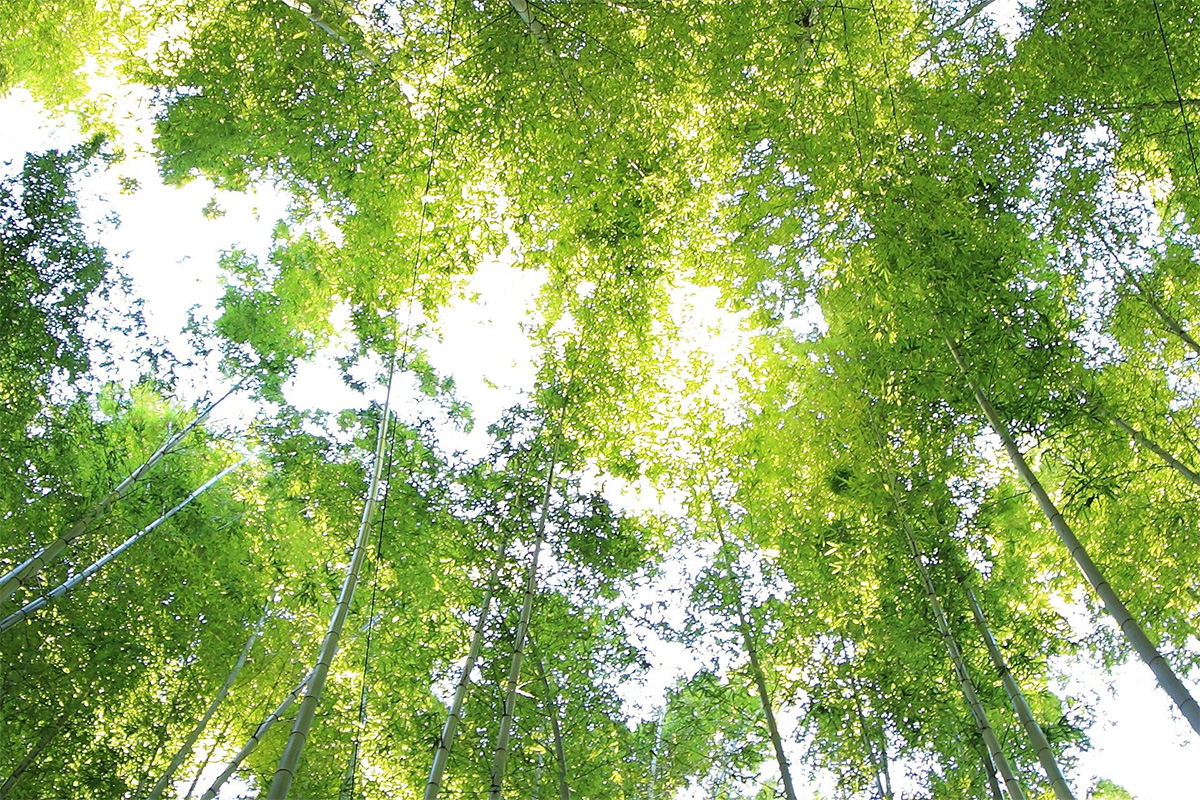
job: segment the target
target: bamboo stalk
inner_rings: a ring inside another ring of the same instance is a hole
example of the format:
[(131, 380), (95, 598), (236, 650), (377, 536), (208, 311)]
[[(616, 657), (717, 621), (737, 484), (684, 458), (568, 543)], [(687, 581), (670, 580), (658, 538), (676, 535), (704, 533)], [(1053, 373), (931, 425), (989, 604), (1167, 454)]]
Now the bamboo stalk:
[(986, 746), (978, 749), (986, 780), (993, 800), (1005, 800), (997, 777), (996, 768), (989, 757)]
[(893, 798), (887, 764), (886, 737), (884, 741), (884, 746), (882, 754), (876, 754), (875, 749), (875, 744), (870, 735), (868, 728), (866, 715), (860, 698), (861, 690), (852, 669), (851, 671), (851, 687), (854, 694), (855, 707), (864, 746), (867, 752), (868, 759), (875, 772), (875, 781), (880, 797), (889, 800)]
[(27, 585), (72, 542), (84, 533), (92, 523), (111, 505), (126, 495), (138, 481), (168, 454), (194, 429), (204, 422), (216, 407), (242, 385), (240, 381), (212, 403), (176, 434), (169, 436), (159, 448), (75, 523), (62, 536), (39, 550), (35, 554), (0, 578), (0, 604), (8, 599), (18, 586)]
[(553, 55), (545, 28), (535, 15), (527, 0), (510, 0), (511, 5), (528, 27), (530, 32), (543, 48), (547, 54)]
[[(1163, 324), (1165, 328), (1191, 349), (1195, 354), (1200, 355), (1200, 343), (1183, 328), (1179, 321), (1172, 317), (1145, 287), (1135, 273), (1126, 266), (1113, 246), (1093, 227), (1093, 232), (1125, 277), (1135, 288), (1139, 297), (1153, 310)], [(1178, 104), (1172, 102), (1173, 107)]]
[(507, 681), (506, 693), (491, 773), (491, 784), (489, 790), (489, 800), (501, 800), (503, 783), (509, 752), (509, 743), (524, 650), (524, 643), (528, 632), (536, 586), (538, 561), (543, 543), (552, 490), (552, 482), (557, 463), (557, 439), (547, 475), (545, 493), (536, 534), (536, 539), (527, 574), (523, 603), (514, 642), (514, 649)]
[(1165, 463), (1186, 479), (1200, 487), (1200, 476), (1155, 442), (1147, 437), (1119, 416), (1109, 411), (1110, 419), (1123, 430), (1138, 444), (1154, 453)]
[(657, 776), (658, 756), (661, 746), (663, 731), (668, 705), (664, 701), (656, 726), (655, 740), (653, 749), (651, 753), (650, 770), (650, 780), (648, 789), (647, 800), (654, 800), (655, 794)]
[(19, 610), (0, 621), (0, 634), (23, 621), (53, 600), (70, 592), (124, 552), (131, 546), (168, 520), (224, 477), (250, 460), (250, 456), (246, 456), (234, 464), (221, 471), (180, 503), (140, 531), (136, 533), (81, 572), (73, 576), (48, 593), (28, 603)]
[(545, 689), (545, 699), (552, 732), (558, 774), (559, 800), (571, 800), (571, 793), (568, 774), (564, 743), (561, 726), (558, 715), (558, 694), (550, 680), (543, 661), (531, 636), (529, 642), (531, 652)]
[(80, 703), (80, 698), (76, 697), (68, 705), (56, 720), (44, 726), (38, 740), (0, 785), (0, 800), (5, 800), (21, 778), (43, 753), (69, 719), (74, 715)]
[(1002, 682), (1017, 715), (1058, 800), (1075, 800), (1057, 763), (1044, 732), (1034, 717), (1023, 692), (1011, 672), (993, 636), (975, 592), (961, 577), (959, 582), (963, 587), (977, 627), (984, 641), (990, 658)]
[(938, 597), (928, 569), (924, 562), (919, 545), (911, 526), (902, 511), (891, 480), (886, 486), (896, 506), (910, 554), (918, 569), (922, 584), (933, 612), (936, 627), (950, 656), (955, 674), (979, 732), (986, 746), (990, 760), (1004, 781), (1004, 785), (1010, 800), (1024, 800), (1025, 795), (990, 723), (973, 681), (967, 669), (966, 663)]
[(471, 682), (471, 676), (483, 644), (484, 633), (500, 571), (504, 562), (507, 549), (506, 538), (498, 547), (495, 561), (481, 605), (480, 615), (474, 629), (466, 660), (464, 664), (438, 745), (424, 793), (424, 800), (436, 800), (439, 792), (450, 752), (454, 742), (466, 695)]
[(1169, 695), (1193, 729), (1200, 735), (1200, 706), (1157, 649), (1096, 565), (1070, 526), (1065, 520), (1026, 461), (1007, 426), (999, 417), (988, 398), (971, 375), (965, 360), (957, 344), (947, 336), (945, 341), (971, 389), (980, 408), (1003, 443), (1014, 466), (1035, 497), (1039, 506), (1111, 616), (1116, 621), (1127, 640), (1141, 659), (1149, 666), (1161, 688)]
[[(788, 762), (775, 716), (768, 686), (759, 659), (751, 627), (742, 600), (740, 582), (733, 568), (733, 563), (730, 559), (726, 565), (727, 577), (733, 589), (735, 611), (752, 674), (776, 757), (787, 800), (797, 800)], [(708, 483), (709, 493), (713, 516), (723, 549), (728, 551), (730, 546), (718, 515), (714, 488), (706, 470), (705, 479)]]
[(373, 50), (366, 46), (354, 43), (345, 35), (337, 30), (318, 13), (314, 4), (300, 0), (280, 0), (283, 4), (303, 15), (306, 19), (326, 34), (374, 66), (379, 66), (383, 63)]
[(275, 710), (268, 715), (256, 729), (242, 749), (231, 760), (224, 771), (216, 778), (202, 796), (200, 800), (215, 800), (220, 788), (237, 770), (248, 755), (255, 750), (263, 738), (267, 735), (274, 725), (287, 711), (306, 687), (312, 676), (310, 671), (285, 698)]
[[(204, 758), (197, 767), (186, 792), (183, 797), (183, 800), (191, 800), (202, 776), (210, 763), (216, 750), (215, 746), (207, 748)], [(226, 720), (216, 737), (217, 742), (223, 742), (233, 722), (232, 718)]]
[(1156, 314), (1167, 329), (1192, 350), (1195, 354), (1200, 355), (1200, 343), (1186, 331), (1182, 327), (1180, 323), (1171, 316), (1165, 310), (1143, 286), (1140, 280), (1126, 267), (1118, 262), (1127, 279), (1134, 285), (1143, 301), (1147, 303)]
[(764, 673), (760, 663), (757, 650), (740, 595), (740, 588), (735, 587), (735, 609), (738, 616), (744, 644), (770, 736), (774, 748), (784, 787), (785, 795), (789, 800), (797, 800), (789, 765), (783, 746), (782, 740)]
[(933, 36), (911, 60), (910, 64), (930, 52), (952, 32), (980, 14), (999, 0), (979, 0), (955, 20)]
[(318, 654), (317, 662), (312, 671), (291, 732), (266, 796), (266, 800), (286, 800), (305, 744), (312, 727), (328, 673), (335, 655), (367, 552), (371, 522), (382, 475), (384, 446), (390, 421), (391, 380), (390, 376), (381, 420), (378, 429), (372, 474), (352, 554), (332, 617)]
[(252, 633), (229, 674), (203, 715), (186, 738), (162, 775), (147, 796), (146, 800), (158, 800), (187, 756), (228, 693), (245, 663), (251, 650), (256, 642), (266, 618), (266, 611), (254, 628)]

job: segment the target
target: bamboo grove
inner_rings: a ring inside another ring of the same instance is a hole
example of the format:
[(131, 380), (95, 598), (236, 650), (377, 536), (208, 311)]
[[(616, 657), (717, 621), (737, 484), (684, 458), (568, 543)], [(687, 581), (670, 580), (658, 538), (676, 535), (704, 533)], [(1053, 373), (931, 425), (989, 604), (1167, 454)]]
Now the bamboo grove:
[[(1199, 738), (1195, 680), (1200, 593), (1199, 306), (1200, 5), (1186, 0), (988, 2), (797, 0), (361, 0), (10, 0), (0, 10), (0, 88), (26, 91), (88, 132), (78, 147), (31, 153), (0, 180), (0, 571), (0, 797), (7, 798), (714, 798), (950, 798), (1123, 797), (1112, 784), (1085, 785), (1072, 769), (1088, 743), (1091, 710), (1061, 689), (1061, 670), (1082, 658), (1137, 662)], [(119, 167), (124, 133), (93, 80), (100, 73), (139, 89), (154, 118), (154, 156), (168, 185), (204, 178), (228, 193), (271, 182), (293, 199), (265, 259), (231, 247), (217, 265), (225, 296), (190, 322), (191, 353), (150, 341), (118, 259), (98, 247), (75, 194), (83, 175)], [(536, 381), (488, 431), (482, 458), (450, 451), (443, 433), (472, 425), (470, 407), (425, 345), (472, 275), (502, 258), (544, 280), (524, 327), (537, 350)], [(361, 397), (360, 408), (310, 411), (290, 383), (300, 364), (331, 350)], [(681, 650), (695, 661), (661, 696), (632, 697)], [(257, 409), (246, 425), (222, 422), (231, 401)], [(626, 503), (612, 487), (636, 488), (656, 502)]]

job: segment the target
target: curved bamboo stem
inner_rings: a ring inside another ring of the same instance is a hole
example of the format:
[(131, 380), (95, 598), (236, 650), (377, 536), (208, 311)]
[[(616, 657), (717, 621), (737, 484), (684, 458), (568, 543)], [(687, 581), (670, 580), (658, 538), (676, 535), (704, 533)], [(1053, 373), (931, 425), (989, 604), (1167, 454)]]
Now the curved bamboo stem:
[(1200, 487), (1200, 476), (1177, 458), (1123, 419), (1110, 411), (1109, 413), (1111, 421), (1123, 430), (1138, 444), (1154, 453), (1165, 463), (1186, 479), (1195, 485)]
[(544, 700), (547, 706), (553, 740), (558, 776), (559, 800), (571, 800), (571, 792), (568, 774), (564, 741), (558, 714), (558, 694), (550, 679), (543, 660), (531, 636), (529, 640), (531, 654), (535, 660), (535, 664), (544, 686), (545, 692)]
[(245, 663), (260, 633), (266, 618), (266, 612), (255, 626), (252, 633), (229, 674), (203, 715), (186, 738), (162, 775), (148, 794), (146, 800), (158, 800), (187, 756), (228, 693)]
[[(370, 527), (381, 481), (384, 460), (383, 453), (391, 415), (390, 406), (392, 383), (389, 377), (382, 418), (378, 428), (372, 474), (352, 554), (332, 617), (320, 649), (295, 721), (275, 774), (267, 793), (267, 800), (285, 800), (290, 790), (302, 752), (313, 723), (328, 673), (335, 655), (367, 552)], [(393, 354), (392, 372), (394, 372), (395, 358)]]
[(438, 745), (424, 793), (424, 800), (436, 800), (439, 792), (450, 752), (456, 737), (457, 727), (461, 717), (466, 695), (471, 682), (471, 676), (483, 645), (484, 633), (500, 571), (504, 562), (507, 549), (506, 538), (498, 547), (495, 561), (481, 605), (480, 615), (474, 629), (467, 657), (463, 667)]
[(201, 800), (215, 800), (220, 789), (224, 784), (237, 770), (248, 755), (255, 750), (261, 741), (273, 727), (276, 722), (284, 715), (306, 687), (312, 676), (310, 671), (285, 698), (275, 710), (268, 715), (252, 734), (247, 742), (228, 764), (226, 768), (213, 782), (201, 797)]
[[(752, 628), (741, 595), (741, 583), (733, 568), (733, 563), (730, 559), (726, 565), (727, 576), (733, 591), (734, 607), (753, 678), (775, 753), (786, 800), (797, 800), (788, 760), (784, 749), (769, 690), (759, 658)], [(728, 551), (730, 547), (724, 528), (719, 519), (715, 491), (709, 474), (706, 470), (704, 476), (707, 483), (713, 518), (723, 549)]]

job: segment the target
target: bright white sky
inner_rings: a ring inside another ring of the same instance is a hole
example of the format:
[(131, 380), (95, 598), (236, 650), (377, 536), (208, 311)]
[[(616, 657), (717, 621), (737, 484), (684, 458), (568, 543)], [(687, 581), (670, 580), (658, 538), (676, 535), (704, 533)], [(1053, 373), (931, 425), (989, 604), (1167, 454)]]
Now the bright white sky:
[[(220, 251), (237, 246), (265, 258), (274, 222), (286, 215), (287, 199), (267, 187), (245, 195), (215, 192), (205, 181), (197, 180), (179, 189), (162, 186), (149, 151), (147, 106), (143, 99), (111, 88), (125, 135), (126, 161), (86, 182), (84, 194), (104, 197), (106, 206), (93, 202), (86, 208), (97, 217), (116, 211), (121, 226), (106, 231), (101, 240), (112, 254), (128, 253), (124, 265), (133, 280), (135, 294), (147, 300), (146, 316), (151, 333), (169, 342), (181, 354), (188, 350), (180, 331), (193, 304), (211, 314), (222, 291), (215, 267)], [(499, 262), (483, 266), (463, 289), (462, 298), (441, 313), (441, 341), (428, 343), (433, 364), (456, 379), (460, 397), (473, 405), (478, 425), (471, 436), (446, 430), (448, 449), (466, 449), (478, 456), (486, 445), (485, 429), (533, 383), (535, 352), (519, 326), (529, 320), (542, 277)], [(1109, 693), (1099, 670), (1077, 662), (1061, 667), (1073, 677), (1065, 681), (1069, 693), (1091, 698), (1097, 721), (1091, 732), (1094, 750), (1081, 758), (1074, 785), (1081, 800), (1098, 777), (1106, 777), (1128, 788), (1140, 800), (1172, 800), (1200, 796), (1196, 781), (1200, 752), (1187, 725), (1170, 711), (1165, 695), (1155, 689), (1148, 669), (1137, 663), (1116, 670), (1116, 695)], [(26, 151), (75, 145), (82, 137), (71, 119), (51, 119), (19, 89), (0, 99), (0, 160), (20, 161)], [(311, 407), (335, 409), (363, 406), (362, 397), (344, 388), (330, 359), (302, 368), (290, 397), (306, 397)], [(666, 665), (652, 676), (648, 686), (633, 690), (642, 698), (659, 698), (675, 677), (696, 667), (683, 648), (662, 646), (660, 654)], [(212, 375), (197, 374), (181, 390), (195, 396), (212, 387)], [(119, 193), (120, 177), (135, 177), (142, 186), (135, 194)], [(210, 220), (200, 212), (215, 197), (225, 216)], [(245, 404), (225, 411), (227, 416), (248, 417), (254, 410)], [(645, 703), (635, 703), (646, 717), (652, 713)], [(794, 746), (794, 759), (798, 764), (799, 746)], [(667, 583), (683, 580), (676, 574)]]

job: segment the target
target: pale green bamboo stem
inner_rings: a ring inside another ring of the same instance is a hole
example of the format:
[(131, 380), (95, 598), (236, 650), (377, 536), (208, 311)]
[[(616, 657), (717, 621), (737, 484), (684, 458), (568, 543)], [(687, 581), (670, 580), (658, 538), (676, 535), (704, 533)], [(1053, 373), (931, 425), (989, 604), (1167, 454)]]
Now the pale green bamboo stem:
[[(204, 758), (197, 767), (186, 792), (183, 797), (183, 800), (191, 800), (202, 776), (210, 763), (216, 750), (215, 746), (207, 748)], [(226, 720), (216, 737), (216, 742), (223, 742), (233, 722), (232, 718)]]
[(168, 437), (161, 446), (136, 469), (95, 505), (64, 534), (0, 578), (0, 604), (8, 599), (19, 586), (28, 584), (72, 542), (84, 533), (95, 519), (111, 505), (126, 495), (140, 479), (146, 475), (161, 459), (172, 451), (191, 431), (204, 422), (218, 405), (240, 387), (240, 381), (211, 404), (194, 419), (177, 433)]
[(987, 783), (993, 800), (1004, 800), (1003, 794), (998, 780), (995, 767), (990, 759), (985, 746), (979, 749), (978, 753), (980, 757)]
[(1112, 421), (1123, 430), (1138, 444), (1154, 453), (1165, 463), (1196, 486), (1200, 486), (1200, 476), (1155, 442), (1147, 437), (1119, 416), (1110, 413)]
[(875, 745), (869, 732), (866, 715), (860, 698), (861, 690), (853, 671), (851, 671), (851, 687), (854, 694), (854, 702), (864, 747), (866, 748), (868, 758), (875, 773), (875, 782), (881, 798), (885, 800), (892, 800), (891, 784), (887, 764), (886, 739), (882, 754), (876, 754)]
[(647, 800), (655, 800), (655, 794), (657, 775), (658, 757), (661, 746), (664, 724), (668, 705), (664, 701), (656, 726), (655, 740), (654, 747), (651, 754), (650, 771), (650, 778), (647, 797)]
[(352, 42), (344, 33), (339, 31), (319, 14), (312, 3), (303, 2), (303, 0), (281, 0), (283, 4), (303, 15), (306, 19), (326, 34), (365, 60), (376, 66), (380, 66), (382, 62), (376, 53), (368, 47)]
[(278, 720), (284, 715), (307, 685), (312, 676), (310, 671), (285, 698), (275, 710), (269, 714), (257, 728), (243, 747), (231, 760), (224, 771), (216, 778), (202, 796), (200, 800), (214, 800), (223, 784), (235, 773), (242, 763), (257, 747)]
[[(436, 800), (439, 792), (450, 753), (461, 717), (466, 695), (471, 682), (471, 675), (482, 647), (485, 629), (500, 571), (505, 560), (508, 540), (504, 539), (498, 547), (496, 558), (481, 605), (480, 615), (474, 629), (466, 661), (459, 679), (435, 754), (429, 777), (424, 792), (424, 800)], [(520, 494), (516, 504), (520, 505)]]
[(501, 800), (503, 783), (509, 754), (509, 742), (517, 695), (517, 691), (524, 652), (524, 646), (529, 627), (537, 584), (537, 570), (540, 553), (543, 544), (552, 490), (552, 481), (557, 464), (558, 440), (555, 445), (546, 480), (545, 493), (536, 534), (536, 539), (529, 566), (525, 586), (523, 603), (514, 642), (514, 649), (507, 681), (506, 693), (491, 773), (491, 783), (489, 789), (489, 800)]
[(535, 16), (532, 9), (526, 0), (510, 0), (511, 5), (528, 27), (530, 32), (548, 54), (553, 55), (545, 28)]
[(965, 591), (977, 627), (984, 641), (991, 660), (1008, 694), (1017, 716), (1026, 732), (1027, 737), (1050, 783), (1057, 800), (1075, 800), (1064, 778), (1042, 729), (1034, 717), (1023, 692), (1011, 672), (993, 636), (977, 597), (971, 587), (964, 581), (959, 580)]
[(545, 689), (545, 701), (550, 722), (558, 774), (559, 800), (571, 800), (571, 795), (564, 743), (561, 727), (558, 715), (558, 694), (551, 681), (544, 663), (531, 637), (529, 641), (531, 652)]
[(190, 753), (194, 745), (228, 693), (245, 663), (252, 648), (260, 634), (261, 628), (265, 622), (266, 612), (253, 629), (252, 633), (227, 677), (203, 715), (186, 738), (162, 775), (148, 794), (146, 800), (159, 800), (163, 792), (170, 783), (176, 772)]
[(1200, 734), (1200, 706), (1157, 649), (1094, 562), (1070, 526), (1065, 520), (1028, 464), (1007, 426), (1000, 418), (986, 395), (972, 376), (960, 349), (954, 341), (946, 336), (946, 343), (973, 393), (980, 408), (1003, 443), (1012, 463), (1033, 494), (1044, 514), (1110, 615), (1114, 618), (1127, 640), (1141, 659), (1149, 666), (1160, 686), (1175, 703), (1194, 731)]
[[(742, 602), (740, 582), (730, 560), (726, 566), (728, 579), (733, 590), (735, 610), (753, 678), (776, 757), (787, 800), (797, 800), (787, 757), (785, 753), (765, 675), (760, 664), (752, 630)], [(729, 551), (729, 544), (719, 517), (714, 488), (710, 476), (705, 472), (714, 521), (723, 549)]]
[(1002, 777), (1010, 800), (1025, 800), (1024, 792), (1003, 751), (967, 668), (966, 663), (940, 601), (914, 532), (897, 497), (894, 478), (887, 477), (885, 486), (897, 511), (910, 555), (917, 568), (925, 592), (934, 616), (935, 626), (941, 636), (952, 662), (953, 669), (978, 731), (984, 742), (990, 761)]
[(46, 725), (41, 733), (38, 740), (17, 765), (0, 786), (0, 800), (5, 800), (21, 778), (36, 761), (54, 739), (67, 721), (74, 713), (80, 701), (76, 698), (56, 720)]
[(70, 592), (124, 552), (131, 546), (168, 520), (227, 475), (247, 462), (251, 456), (247, 456), (219, 473), (190, 495), (186, 499), (146, 527), (126, 540), (101, 558), (48, 593), (28, 603), (19, 610), (0, 621), (0, 634), (23, 621), (53, 600)]
[(979, 0), (955, 20), (933, 36), (911, 61), (915, 62), (919, 58), (931, 51), (952, 32), (980, 14), (999, 0)]
[(286, 800), (305, 744), (310, 732), (326, 679), (336, 652), (366, 555), (372, 517), (381, 480), (386, 433), (390, 422), (390, 403), (392, 383), (389, 377), (382, 418), (378, 429), (372, 474), (352, 554), (338, 599), (297, 715), (274, 777), (267, 792), (266, 800)]

